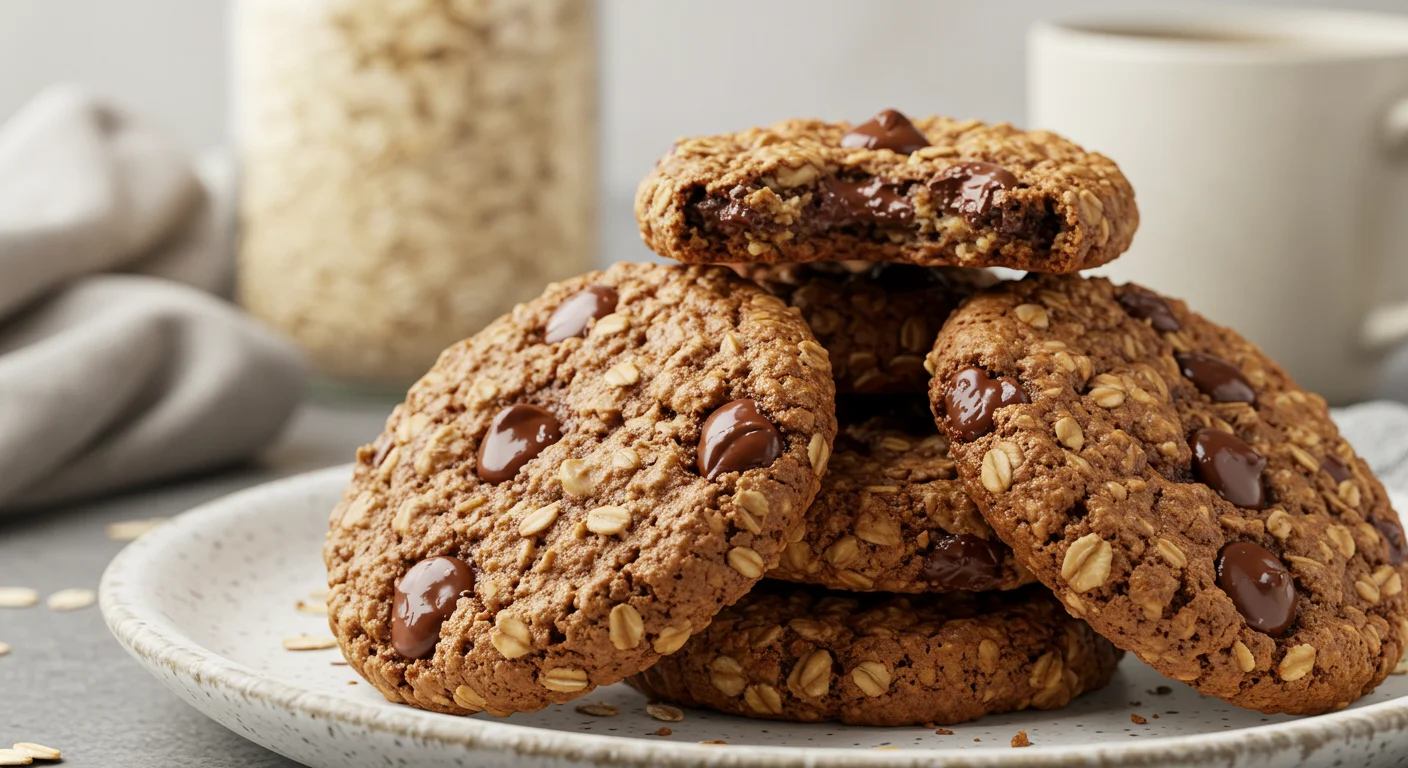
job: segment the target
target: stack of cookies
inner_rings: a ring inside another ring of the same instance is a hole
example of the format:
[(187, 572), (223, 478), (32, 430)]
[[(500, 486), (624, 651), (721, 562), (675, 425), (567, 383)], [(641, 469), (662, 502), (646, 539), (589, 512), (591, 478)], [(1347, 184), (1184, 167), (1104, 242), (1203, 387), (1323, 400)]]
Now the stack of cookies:
[[(349, 663), (391, 700), (450, 714), (529, 712), (626, 679), (651, 697), (753, 717), (882, 725), (946, 724), (1013, 709), (1057, 707), (1108, 682), (1124, 650), (1199, 691), (1263, 712), (1317, 713), (1346, 706), (1385, 679), (1408, 641), (1403, 532), (1382, 486), (1338, 434), (1322, 398), (1305, 392), (1249, 342), (1146, 289), (1071, 274), (1112, 260), (1128, 247), (1138, 223), (1132, 188), (1111, 161), (1050, 133), (933, 118), (911, 121), (891, 109), (860, 125), (802, 121), (679, 142), (641, 185), (636, 211), (647, 245), (687, 266), (621, 264), (557, 284), (445, 353), (392, 413), (382, 436), (359, 451), (353, 481), (329, 520), (329, 620)], [(982, 267), (1028, 270), (1023, 280), (999, 281)]]

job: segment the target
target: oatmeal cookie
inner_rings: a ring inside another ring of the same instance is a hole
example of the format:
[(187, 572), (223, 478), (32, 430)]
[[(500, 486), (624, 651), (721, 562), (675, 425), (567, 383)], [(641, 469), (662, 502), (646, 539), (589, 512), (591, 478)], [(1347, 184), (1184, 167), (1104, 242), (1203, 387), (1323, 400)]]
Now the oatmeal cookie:
[(681, 139), (657, 164), (638, 189), (634, 211), (644, 240), (656, 253), (688, 263), (759, 262), (803, 262), (853, 259), (973, 267), (996, 266), (1064, 274), (1107, 263), (1128, 248), (1139, 221), (1132, 188), (1113, 162), (1052, 133), (931, 116), (912, 121), (892, 109), (860, 125), (796, 119), (739, 133)]
[(837, 401), (840, 429), (821, 489), (770, 578), (814, 584), (838, 590), (907, 593), (1010, 589), (1035, 581), (984, 521), (962, 485), (948, 451), (948, 439), (936, 430), (924, 395), (852, 396)]
[(788, 536), (817, 491), (835, 433), (833, 384), (825, 355), (796, 311), (723, 268), (621, 264), (560, 283), (448, 350), (394, 411), (378, 441), (359, 450), (351, 484), (332, 514), (324, 556), (330, 577), (329, 621), (348, 661), (389, 699), (444, 713), (529, 711), (571, 699), (640, 671), (705, 627), (716, 611), (745, 594), (779, 558)]
[(968, 294), (997, 281), (989, 272), (974, 269), (917, 267), (912, 265), (851, 261), (802, 264), (736, 264), (733, 269), (803, 312), (814, 334), (829, 354), (838, 391), (860, 393), (921, 393), (926, 391), (930, 377), (922, 363), (945, 319)]
[(662, 658), (653, 668), (629, 679), (629, 683), (650, 697), (757, 718), (805, 722), (838, 721), (854, 725), (889, 726), (960, 723), (988, 714), (1029, 708), (1050, 709), (1066, 705), (1073, 697), (1102, 688), (1112, 677), (1122, 653), (1078, 619), (1071, 618), (1051, 596), (1038, 588), (1001, 593), (912, 596), (844, 594), (768, 582), (717, 616), (709, 628), (690, 640), (680, 652)]
[(1165, 675), (1244, 708), (1306, 715), (1344, 707), (1374, 688), (1395, 666), (1408, 639), (1402, 530), (1382, 485), (1338, 433), (1323, 399), (1298, 388), (1285, 371), (1236, 333), (1193, 314), (1184, 304), (1133, 285), (1116, 286), (1105, 280), (1041, 275), (996, 287), (974, 297), (950, 318), (928, 360), (935, 373), (930, 399), (970, 494), (998, 535), (1073, 614)]

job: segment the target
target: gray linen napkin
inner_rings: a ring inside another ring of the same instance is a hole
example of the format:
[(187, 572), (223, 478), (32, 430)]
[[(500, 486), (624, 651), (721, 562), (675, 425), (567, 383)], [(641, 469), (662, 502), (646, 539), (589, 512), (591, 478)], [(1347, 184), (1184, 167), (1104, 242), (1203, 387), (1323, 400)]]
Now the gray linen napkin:
[(226, 292), (230, 278), (230, 168), (217, 157), (200, 166), (119, 111), (72, 87), (57, 87), (40, 94), (0, 129), (0, 511), (73, 499), (227, 463), (249, 455), (275, 437), (305, 389), (306, 370), (292, 346), (207, 292)]

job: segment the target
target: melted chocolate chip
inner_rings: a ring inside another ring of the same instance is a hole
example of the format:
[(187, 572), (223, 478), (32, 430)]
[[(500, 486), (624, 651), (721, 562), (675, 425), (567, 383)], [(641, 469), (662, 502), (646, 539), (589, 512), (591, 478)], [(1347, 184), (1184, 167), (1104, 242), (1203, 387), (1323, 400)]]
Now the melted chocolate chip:
[(930, 145), (926, 137), (918, 131), (909, 119), (895, 109), (885, 109), (870, 120), (854, 128), (841, 139), (841, 146), (847, 148), (888, 149), (901, 154), (907, 154)]
[(812, 218), (814, 224), (823, 228), (851, 226), (861, 224), (877, 226), (902, 226), (913, 221), (914, 206), (911, 200), (893, 184), (888, 184), (881, 178), (873, 178), (866, 181), (849, 181), (829, 177), (822, 182), (817, 192), (817, 208)]
[(774, 424), (759, 412), (756, 402), (751, 399), (740, 399), (728, 403), (715, 410), (704, 422), (698, 447), (697, 465), (700, 473), (709, 481), (724, 473), (739, 472), (770, 465), (781, 453), (782, 441), (780, 433)]
[(1151, 292), (1136, 288), (1127, 288), (1118, 297), (1118, 301), (1129, 315), (1138, 319), (1148, 319), (1155, 330), (1163, 332), (1177, 331), (1181, 329), (1181, 325), (1166, 300)]
[(559, 441), (562, 436), (559, 423), (551, 413), (537, 406), (525, 404), (517, 404), (501, 410), (494, 418), (485, 437), (479, 446), (476, 470), (479, 477), (486, 482), (497, 483), (512, 479), (524, 465), (547, 447)]
[(1375, 517), (1371, 521), (1372, 525), (1387, 542), (1389, 554), (1389, 560), (1391, 564), (1396, 566), (1402, 564), (1408, 551), (1408, 542), (1405, 542), (1405, 535), (1401, 526), (1394, 521), (1384, 518)]
[(971, 441), (991, 431), (994, 425), (993, 420), (996, 410), (1002, 407), (1031, 402), (1026, 394), (1012, 378), (1003, 377), (992, 379), (983, 368), (971, 366), (959, 370), (950, 382), (944, 396), (945, 417), (950, 428), (962, 441)]
[(996, 203), (997, 194), (1017, 186), (1018, 180), (1013, 174), (999, 166), (990, 163), (971, 161), (953, 165), (936, 175), (929, 185), (943, 207), (972, 219), (986, 214)]
[(1326, 471), (1332, 478), (1336, 484), (1340, 483), (1352, 477), (1352, 470), (1350, 464), (1338, 455), (1331, 453), (1327, 453), (1321, 460), (1320, 465), (1322, 470)]
[(1001, 584), (1003, 552), (997, 544), (970, 534), (948, 535), (937, 541), (926, 556), (922, 568), (922, 577), (936, 587), (947, 590), (982, 591), (996, 590)]
[(1265, 501), (1261, 475), (1267, 464), (1267, 459), (1235, 436), (1216, 429), (1207, 428), (1196, 431), (1191, 442), (1194, 456), (1194, 471), (1199, 480), (1213, 489), (1223, 498), (1236, 506), (1249, 509), (1263, 509)]
[(395, 586), (392, 617), (392, 644), (397, 653), (406, 659), (420, 659), (432, 654), (438, 641), (441, 624), (455, 612), (459, 596), (473, 588), (475, 580), (473, 572), (465, 562), (451, 557), (434, 557), (417, 562)]
[(1243, 615), (1250, 628), (1278, 638), (1288, 630), (1296, 616), (1297, 593), (1293, 578), (1283, 563), (1265, 548), (1251, 542), (1234, 542), (1223, 547), (1216, 562), (1217, 584), (1231, 599), (1238, 612)]
[(1215, 402), (1236, 402), (1251, 403), (1255, 402), (1255, 394), (1250, 383), (1238, 367), (1219, 357), (1209, 354), (1197, 352), (1175, 354), (1183, 376), (1191, 380), (1200, 391), (1207, 395)]
[(591, 320), (601, 318), (615, 311), (618, 301), (618, 292), (612, 288), (605, 286), (590, 286), (565, 300), (561, 303), (548, 320), (545, 335), (545, 343), (555, 343), (569, 338), (585, 336)]
[(730, 190), (727, 196), (717, 195), (706, 195), (702, 188), (698, 189), (687, 212), (690, 219), (690, 225), (732, 236), (747, 231), (768, 231), (769, 219), (747, 205), (746, 198), (749, 192), (745, 187), (739, 185)]

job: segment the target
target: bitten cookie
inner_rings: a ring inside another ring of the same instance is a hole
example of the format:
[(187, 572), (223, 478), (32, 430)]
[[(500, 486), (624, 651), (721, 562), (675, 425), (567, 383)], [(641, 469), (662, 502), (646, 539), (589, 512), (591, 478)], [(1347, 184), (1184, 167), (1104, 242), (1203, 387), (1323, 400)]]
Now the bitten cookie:
[(770, 578), (815, 584), (839, 590), (908, 593), (1010, 589), (1035, 581), (1031, 574), (1016, 563), (1009, 548), (999, 540), (981, 517), (959, 479), (948, 450), (948, 439), (936, 431), (924, 395), (892, 396), (849, 396), (838, 401), (840, 429), (821, 489)]
[(1111, 679), (1122, 653), (1079, 620), (1071, 618), (1044, 590), (931, 596), (847, 595), (766, 582), (742, 600), (719, 614), (709, 628), (690, 640), (680, 652), (662, 658), (653, 668), (629, 679), (629, 683), (650, 697), (757, 718), (805, 722), (834, 721), (870, 727), (960, 723), (988, 714), (1029, 708), (1050, 709), (1063, 706), (1076, 696), (1099, 689)]
[(772, 567), (819, 485), (835, 432), (833, 385), (827, 360), (797, 312), (725, 269), (622, 264), (560, 283), (447, 351), (390, 416), (384, 435), (358, 451), (353, 480), (333, 513), (324, 554), (331, 587), (329, 621), (348, 661), (389, 699), (445, 713), (529, 711), (570, 699), (644, 669), (706, 626), (716, 611), (743, 595)]
[(638, 188), (635, 209), (643, 239), (656, 253), (688, 263), (759, 262), (801, 262), (854, 259), (972, 267), (997, 266), (1065, 274), (1109, 262), (1128, 247), (1139, 222), (1132, 188), (1113, 162), (1051, 133), (937, 117), (910, 120), (892, 109), (860, 125), (797, 119), (733, 134), (682, 139), (660, 160)]
[(930, 376), (922, 363), (943, 323), (956, 306), (975, 290), (997, 282), (987, 271), (851, 261), (802, 264), (738, 264), (733, 269), (802, 311), (815, 336), (829, 354), (838, 391), (860, 393), (925, 393)]
[(968, 490), (995, 531), (1075, 615), (1164, 674), (1232, 703), (1265, 712), (1316, 713), (1346, 706), (1375, 687), (1394, 667), (1408, 639), (1408, 608), (1403, 591), (1403, 532), (1381, 484), (1337, 432), (1323, 399), (1300, 390), (1285, 372), (1240, 336), (1140, 287), (1071, 277), (1031, 276), (975, 296), (947, 323), (929, 360), (936, 372), (930, 397)]

